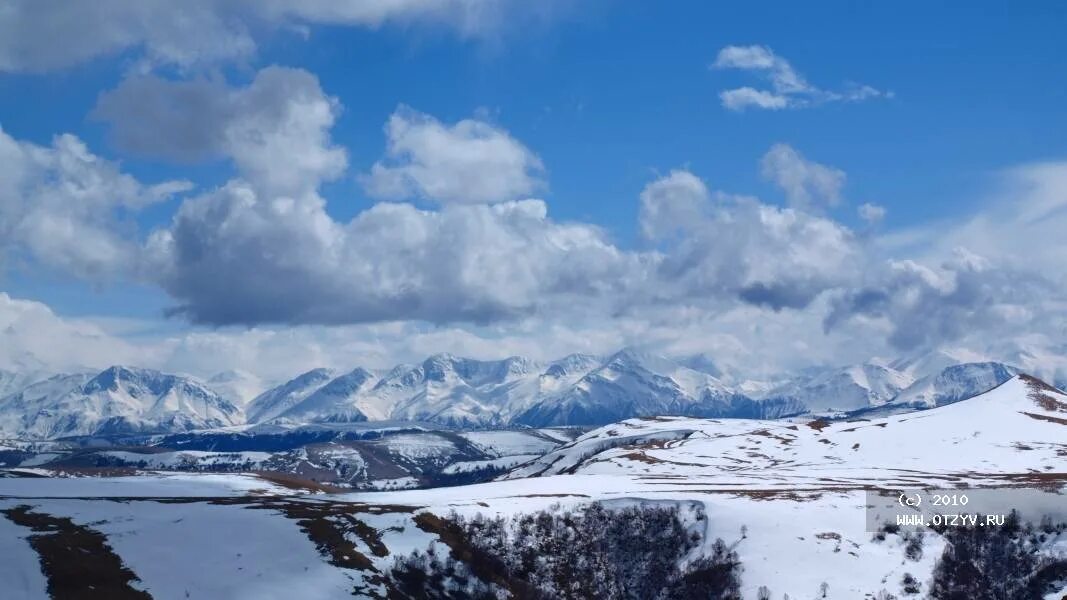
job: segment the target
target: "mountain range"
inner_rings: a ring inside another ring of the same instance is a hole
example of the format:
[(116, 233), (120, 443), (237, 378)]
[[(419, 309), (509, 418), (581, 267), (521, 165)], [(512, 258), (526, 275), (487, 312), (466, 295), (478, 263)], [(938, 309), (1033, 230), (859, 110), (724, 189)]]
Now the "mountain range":
[(996, 361), (966, 362), (966, 356), (937, 352), (885, 362), (874, 361), (838, 368), (813, 369), (772, 382), (734, 381), (706, 361), (669, 358), (629, 348), (604, 357), (576, 353), (547, 363), (519, 357), (485, 361), (438, 353), (419, 363), (378, 370), (360, 368), (344, 371), (316, 368), (268, 389), (252, 374), (232, 370), (204, 380), (140, 368), (116, 366), (100, 371), (44, 375), (0, 372), (0, 436), (37, 439), (93, 435), (170, 433), (268, 423), (286, 426), (392, 420), (425, 422), (464, 428), (506, 427), (597, 426), (636, 416), (667, 415), (718, 418), (778, 418), (798, 415), (891, 414), (944, 405), (982, 393), (1020, 372), (1019, 368)]

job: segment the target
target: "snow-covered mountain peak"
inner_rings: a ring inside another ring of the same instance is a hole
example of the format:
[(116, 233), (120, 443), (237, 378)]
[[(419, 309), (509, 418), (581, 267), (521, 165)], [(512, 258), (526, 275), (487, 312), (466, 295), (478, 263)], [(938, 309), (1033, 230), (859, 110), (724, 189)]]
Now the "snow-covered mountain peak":
[(316, 368), (299, 375), (277, 387), (266, 391), (258, 396), (250, 402), (246, 410), (247, 417), (249, 422), (263, 422), (271, 420), (279, 416), (303, 400), (332, 379), (335, 373), (332, 369), (322, 368)]
[(996, 362), (979, 362), (950, 365), (938, 372), (919, 379), (891, 401), (893, 405), (917, 407), (931, 407), (949, 404), (978, 395), (1003, 383), (1019, 373), (1019, 369)]
[(985, 354), (961, 348), (938, 348), (921, 350), (891, 362), (888, 366), (892, 369), (910, 376), (916, 380), (939, 373), (949, 367), (960, 364), (971, 363), (989, 362), (990, 358)]
[[(128, 429), (148, 430), (161, 424), (155, 414), (167, 413), (180, 430), (215, 424), (276, 422), (290, 424), (376, 420), (413, 420), (465, 426), (501, 426), (598, 425), (637, 416), (680, 415), (731, 418), (774, 418), (803, 414), (861, 413), (865, 417), (893, 414), (939, 406), (977, 395), (1002, 383), (1019, 370), (999, 362), (953, 363), (916, 380), (912, 375), (952, 360), (950, 352), (926, 353), (890, 363), (875, 361), (834, 368), (810, 368), (795, 376), (775, 382), (760, 381), (724, 382), (686, 359), (673, 359), (632, 346), (605, 357), (575, 354), (546, 363), (516, 356), (495, 360), (477, 360), (444, 353), (378, 372), (358, 367), (339, 374), (328, 368), (313, 369), (259, 394), (244, 404), (258, 378), (235, 370), (219, 374), (205, 382), (137, 367), (115, 366), (83, 379), (61, 379), (39, 386), (25, 386), (17, 401), (0, 401), (0, 427), (14, 432), (27, 427), (36, 437), (56, 424), (27, 417), (45, 411), (70, 421), (56, 431), (84, 430), (79, 414), (107, 413), (105, 406), (127, 406), (115, 414), (144, 421), (118, 423)], [(187, 410), (189, 419), (175, 417)]]
[(215, 395), (200, 383), (193, 380), (148, 369), (116, 365), (103, 370), (84, 385), (81, 392), (88, 394), (103, 392), (124, 392), (134, 398), (145, 396), (156, 396), (165, 394), (176, 388), (183, 392), (199, 396)]
[(13, 435), (42, 438), (119, 433), (179, 431), (227, 426), (239, 423), (242, 419), (238, 408), (195, 380), (148, 369), (120, 366), (112, 366), (92, 376), (81, 374), (57, 376), (30, 386), (0, 402), (0, 429)]

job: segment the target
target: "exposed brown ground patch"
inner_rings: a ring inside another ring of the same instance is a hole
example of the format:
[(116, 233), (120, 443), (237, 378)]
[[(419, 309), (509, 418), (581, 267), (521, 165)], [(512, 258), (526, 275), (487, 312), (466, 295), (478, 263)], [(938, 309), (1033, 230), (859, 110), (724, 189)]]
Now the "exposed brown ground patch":
[(831, 424), (828, 420), (819, 418), (805, 424), (810, 428), (820, 432)]
[(314, 481), (287, 473), (272, 471), (254, 471), (253, 474), (264, 480), (281, 486), (286, 488), (305, 492), (309, 491), (314, 492), (331, 493), (348, 493), (354, 491), (349, 488), (343, 488)]
[(707, 468), (708, 465), (703, 464), (673, 461), (650, 456), (643, 452), (631, 452), (618, 457), (648, 464), (669, 464), (674, 465)]
[(113, 551), (103, 534), (95, 530), (75, 524), (71, 519), (32, 511), (31, 506), (21, 505), (0, 512), (16, 525), (29, 528), (35, 533), (27, 538), (39, 557), (43, 574), (47, 579), (47, 590), (52, 600), (87, 600), (103, 598), (119, 600), (151, 600), (152, 596), (129, 585), (140, 580)]
[(1058, 418), (1045, 415), (1041, 415), (1024, 411), (1020, 411), (1025, 415), (1035, 419), (1055, 423), (1062, 425), (1067, 425), (1067, 419)]
[(794, 441), (794, 439), (787, 437), (776, 435), (772, 433), (766, 429), (760, 429), (755, 431), (751, 432), (751, 436), (752, 435), (767, 437), (774, 439), (785, 445), (792, 444)]
[(1029, 396), (1038, 406), (1044, 410), (1051, 412), (1063, 412), (1067, 413), (1067, 403), (1060, 400), (1050, 394), (1063, 395), (1063, 392), (1041, 380), (1035, 377), (1025, 374), (1019, 374), (1020, 379), (1026, 383), (1030, 391)]

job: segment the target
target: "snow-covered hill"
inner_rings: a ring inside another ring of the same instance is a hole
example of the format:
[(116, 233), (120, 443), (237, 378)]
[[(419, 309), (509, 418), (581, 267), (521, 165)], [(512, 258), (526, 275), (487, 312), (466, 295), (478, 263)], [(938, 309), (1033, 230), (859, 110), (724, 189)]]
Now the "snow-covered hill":
[(144, 369), (114, 366), (92, 376), (86, 374), (60, 375), (32, 385), (17, 393), (0, 400), (0, 431), (12, 437), (50, 438), (140, 432), (168, 432), (228, 426), (242, 421), (239, 409), (195, 380)]
[[(362, 502), (424, 507), (436, 514), (502, 515), (571, 510), (596, 500), (625, 506), (699, 503), (708, 516), (706, 537), (722, 536), (738, 554), (743, 567), (742, 598), (757, 600), (764, 585), (777, 597), (875, 598), (883, 589), (897, 597), (907, 597), (906, 579), (928, 592), (934, 566), (945, 547), (944, 539), (929, 529), (919, 541), (894, 532), (875, 536), (866, 521), (867, 490), (971, 488), (1030, 488), (1040, 499), (1034, 506), (1057, 511), (1057, 520), (1067, 516), (1059, 491), (1067, 484), (1063, 454), (1067, 446), (1067, 395), (1026, 376), (1017, 376), (991, 391), (963, 401), (909, 414), (854, 422), (746, 420), (669, 417), (631, 419), (594, 430), (491, 483), (470, 486), (350, 496)], [(1018, 507), (1025, 518), (1036, 519), (1046, 513), (1028, 514), (1023, 506), (998, 507), (999, 512)], [(1059, 553), (1063, 542), (1052, 539), (1047, 552)]]
[(712, 420), (666, 417), (631, 419), (590, 432), (509, 475), (513, 478), (571, 473), (608, 474), (639, 474), (645, 479), (684, 477), (689, 481), (716, 487), (746, 485), (795, 487), (800, 484), (822, 488), (875, 484), (882, 486), (916, 485), (916, 473), (931, 474), (942, 486), (980, 481), (995, 482), (1007, 477), (1039, 477), (1043, 474), (1063, 471), (1067, 434), (1067, 396), (1027, 376), (1016, 376), (995, 389), (961, 402), (923, 411), (869, 420), (798, 423), (744, 419)]

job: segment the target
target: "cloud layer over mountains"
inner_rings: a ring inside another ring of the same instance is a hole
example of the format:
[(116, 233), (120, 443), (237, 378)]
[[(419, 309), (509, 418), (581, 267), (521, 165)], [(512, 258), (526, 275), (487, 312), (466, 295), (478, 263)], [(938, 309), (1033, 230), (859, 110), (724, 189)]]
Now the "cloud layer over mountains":
[[(213, 187), (182, 180), (141, 181), (70, 133), (57, 135), (49, 145), (16, 138), (0, 129), (0, 255), (6, 268), (38, 269), (100, 285), (132, 283), (163, 291), (171, 302), (171, 315), (196, 325), (249, 327), (154, 337), (146, 356), (183, 356), (181, 348), (212, 347), (254, 360), (287, 338), (297, 354), (332, 345), (372, 354), (402, 339), (409, 354), (451, 350), (488, 358), (510, 353), (550, 356), (646, 343), (666, 352), (727, 354), (739, 361), (762, 355), (772, 369), (784, 354), (840, 363), (881, 353), (1023, 337), (1056, 339), (1065, 332), (1066, 243), (1059, 234), (1067, 223), (1067, 163), (1028, 165), (1001, 174), (1002, 190), (975, 201), (970, 217), (907, 230), (881, 231), (887, 211), (875, 202), (852, 203), (845, 173), (783, 142), (752, 158), (752, 170), (781, 191), (781, 199), (765, 199), (710, 187), (705, 174), (681, 167), (650, 179), (638, 197), (617, 200), (639, 204), (636, 243), (623, 243), (595, 223), (555, 220), (548, 202), (552, 166), (502, 124), (481, 113), (449, 123), (399, 102), (385, 124), (382, 156), (361, 173), (349, 168), (349, 151), (330, 135), (345, 105), (304, 69), (274, 66), (249, 70), (245, 82), (210, 67), (252, 61), (260, 38), (274, 31), (320, 24), (366, 27), (434, 21), (465, 37), (488, 37), (505, 24), (544, 18), (558, 3), (539, 12), (506, 1), (442, 0), (399, 2), (206, 2), (175, 20), (168, 3), (149, 3), (111, 20), (118, 4), (109, 2), (60, 20), (44, 3), (16, 2), (0, 16), (0, 70), (44, 72), (123, 52), (140, 62), (114, 89), (101, 94), (91, 118), (104, 124), (115, 147), (127, 154), (177, 163), (225, 165), (228, 179)], [(790, 63), (764, 46), (728, 46), (717, 55), (715, 68), (746, 70), (766, 79), (770, 90), (743, 88), (723, 93), (726, 108), (787, 108), (889, 95), (868, 86), (831, 92), (810, 84)], [(354, 180), (378, 203), (342, 220), (321, 192), (325, 183)], [(10, 324), (50, 312), (3, 297)], [(146, 208), (168, 207), (165, 222), (147, 227), (137, 218)], [(62, 35), (70, 43), (41, 47), (40, 32)], [(84, 323), (54, 329), (78, 337)]]

